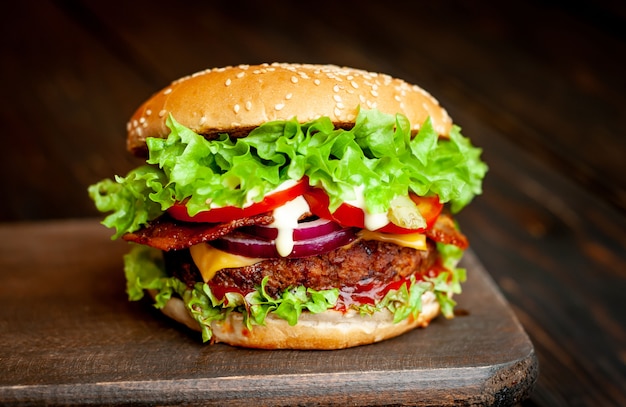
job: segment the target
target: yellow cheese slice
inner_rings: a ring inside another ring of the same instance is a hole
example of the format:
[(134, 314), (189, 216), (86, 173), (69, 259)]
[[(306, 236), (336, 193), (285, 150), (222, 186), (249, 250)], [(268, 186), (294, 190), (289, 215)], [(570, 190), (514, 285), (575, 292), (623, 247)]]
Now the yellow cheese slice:
[(419, 250), (426, 250), (427, 248), (425, 235), (420, 233), (400, 234), (390, 234), (371, 231), (365, 229), (358, 232), (358, 236), (366, 240), (375, 240), (392, 243), (400, 246), (412, 248)]
[(228, 253), (215, 248), (210, 245), (205, 243), (201, 243), (190, 247), (190, 252), (194, 262), (200, 271), (205, 282), (211, 280), (219, 270), (226, 268), (232, 268), (248, 266), (264, 260), (260, 258), (252, 258)]

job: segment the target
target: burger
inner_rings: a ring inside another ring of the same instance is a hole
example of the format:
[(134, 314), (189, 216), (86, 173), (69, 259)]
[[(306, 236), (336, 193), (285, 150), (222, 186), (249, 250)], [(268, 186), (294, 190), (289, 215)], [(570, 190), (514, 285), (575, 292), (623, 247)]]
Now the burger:
[(132, 243), (124, 262), (129, 300), (138, 300), (146, 296), (166, 315), (200, 333), (204, 342), (265, 349), (339, 349), (381, 341), (427, 325), (437, 316), (453, 317), (454, 299), (465, 279), (465, 270), (456, 266), (468, 244), (453, 216), (479, 194), (487, 167), (480, 159), (481, 150), (473, 146), (434, 98), (422, 88), (386, 75), (334, 65), (274, 64), (209, 69), (175, 81), (149, 98), (133, 115), (127, 125), (127, 149), (143, 161), (126, 175), (104, 180), (88, 188), (97, 209), (107, 214), (102, 223), (115, 230), (113, 237)]

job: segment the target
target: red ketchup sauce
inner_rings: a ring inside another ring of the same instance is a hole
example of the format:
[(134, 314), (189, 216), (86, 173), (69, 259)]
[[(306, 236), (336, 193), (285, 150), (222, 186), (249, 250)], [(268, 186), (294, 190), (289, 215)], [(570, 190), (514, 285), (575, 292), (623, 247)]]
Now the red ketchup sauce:
[[(235, 287), (224, 286), (213, 284), (215, 283), (208, 282), (209, 287), (214, 296), (219, 299), (224, 299), (227, 293), (236, 293), (240, 294), (244, 297), (252, 291), (244, 291), (240, 289)], [(227, 299), (226, 304), (227, 306)]]
[[(399, 290), (405, 283), (408, 290), (412, 284), (409, 276), (387, 284), (374, 282), (372, 278), (355, 286), (343, 287), (340, 290), (338, 301), (334, 309), (338, 311), (345, 312), (351, 308), (363, 305), (374, 305), (385, 297), (388, 292), (392, 290)], [(425, 277), (433, 278), (446, 269), (438, 260), (427, 272), (415, 276), (416, 281), (420, 281)]]

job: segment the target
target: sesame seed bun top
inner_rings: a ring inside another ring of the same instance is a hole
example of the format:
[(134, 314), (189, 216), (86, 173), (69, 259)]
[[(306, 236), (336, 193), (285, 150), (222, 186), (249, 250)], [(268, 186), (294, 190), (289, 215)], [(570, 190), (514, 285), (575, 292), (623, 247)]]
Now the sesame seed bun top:
[(134, 154), (142, 157), (146, 152), (146, 137), (167, 137), (169, 131), (165, 124), (166, 118), (170, 113), (179, 122), (198, 133), (210, 138), (220, 133), (228, 133), (232, 136), (244, 136), (251, 130), (268, 121), (297, 118), (300, 122), (306, 122), (327, 115), (336, 126), (348, 128), (353, 125), (359, 108), (376, 109), (389, 114), (401, 113), (407, 116), (416, 131), (428, 116), (441, 136), (446, 136), (449, 132), (452, 122), (447, 113), (432, 96), (420, 87), (386, 75), (349, 68), (330, 65), (276, 64), (244, 65), (206, 70), (177, 80), (152, 96), (137, 110), (128, 122), (127, 148)]

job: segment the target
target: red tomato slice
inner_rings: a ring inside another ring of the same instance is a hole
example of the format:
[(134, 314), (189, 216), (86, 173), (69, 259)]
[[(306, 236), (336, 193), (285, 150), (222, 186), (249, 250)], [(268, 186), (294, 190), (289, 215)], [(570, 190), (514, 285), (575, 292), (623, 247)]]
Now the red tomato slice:
[(303, 179), (295, 185), (286, 189), (278, 191), (266, 196), (262, 201), (253, 204), (244, 208), (240, 208), (232, 206), (213, 208), (200, 212), (194, 216), (190, 216), (184, 203), (176, 203), (166, 211), (173, 217), (178, 220), (188, 222), (193, 222), (220, 223), (268, 212), (301, 195), (303, 195), (308, 188), (308, 183), (306, 179)]
[[(309, 205), (312, 213), (320, 217), (332, 220), (344, 226), (364, 228), (364, 212), (359, 208), (346, 203), (341, 204), (334, 213), (331, 214), (329, 208), (329, 197), (321, 188), (310, 188), (305, 194), (305, 198)], [(432, 227), (432, 226), (441, 212), (443, 205), (439, 200), (437, 196), (429, 197), (420, 197), (411, 193), (410, 198), (414, 201), (427, 224), (427, 227), (423, 229), (408, 229), (397, 226), (391, 223), (377, 230), (378, 232), (405, 234), (409, 233), (422, 232)]]
[(308, 203), (312, 213), (319, 217), (332, 220), (346, 227), (353, 227), (364, 228), (364, 212), (360, 209), (344, 202), (332, 215), (329, 209), (329, 197), (323, 189), (317, 188), (309, 188), (309, 189), (304, 196)]
[(411, 193), (409, 196), (417, 206), (419, 211), (422, 215), (426, 221), (427, 225), (426, 229), (430, 229), (433, 225), (439, 216), (443, 208), (443, 204), (439, 200), (438, 196), (422, 197)]

